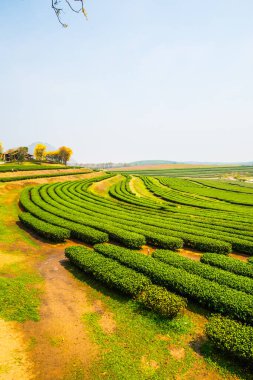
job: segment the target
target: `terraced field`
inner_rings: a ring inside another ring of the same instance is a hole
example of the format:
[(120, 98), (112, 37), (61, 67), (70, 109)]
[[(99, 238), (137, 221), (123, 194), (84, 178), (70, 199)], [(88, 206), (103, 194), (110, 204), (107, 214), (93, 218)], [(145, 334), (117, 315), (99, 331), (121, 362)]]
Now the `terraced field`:
[(191, 167), (177, 168), (155, 169), (138, 169), (132, 168), (120, 170), (114, 169), (114, 172), (119, 172), (137, 175), (154, 176), (184, 177), (193, 177), (203, 178), (207, 177), (211, 178), (216, 177), (220, 177), (226, 175), (247, 175), (252, 177), (253, 173), (253, 166), (213, 166), (209, 167), (204, 165), (201, 167)]
[[(225, 181), (186, 179), (163, 177), (140, 177), (106, 174), (97, 178), (27, 187), (21, 192), (20, 201), (22, 211), (19, 216), (21, 222), (41, 236), (51, 241), (62, 242), (67, 239), (74, 239), (83, 245), (66, 248), (66, 255), (70, 261), (83, 272), (109, 287), (134, 299), (145, 307), (170, 318), (181, 315), (185, 309), (200, 306), (209, 312), (219, 313), (218, 317), (211, 318), (206, 327), (206, 335), (215, 347), (248, 363), (252, 358), (253, 341), (249, 337), (253, 336), (253, 277), (252, 264), (246, 260), (253, 254), (253, 188), (249, 185)], [(184, 256), (187, 249), (189, 257), (193, 251), (192, 259)], [(230, 332), (224, 335), (222, 325)], [(193, 260), (195, 253), (200, 261)]]

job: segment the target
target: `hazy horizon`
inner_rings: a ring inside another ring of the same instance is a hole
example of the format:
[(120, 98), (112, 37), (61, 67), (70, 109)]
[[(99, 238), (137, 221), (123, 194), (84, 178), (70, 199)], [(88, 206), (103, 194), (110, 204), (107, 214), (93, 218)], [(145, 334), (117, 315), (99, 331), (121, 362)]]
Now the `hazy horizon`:
[(63, 145), (70, 146), (74, 152), (73, 158), (78, 162), (125, 162), (162, 159), (171, 161), (224, 162), (231, 163), (252, 161), (253, 119), (253, 77), (252, 73), (253, 55), (253, 25), (252, 20), (253, 2), (243, 0), (239, 3), (226, 0), (214, 1), (141, 0), (136, 3), (120, 3), (115, 0), (91, 2), (87, 0), (88, 22), (81, 16), (66, 12), (63, 17), (69, 26), (66, 30), (61, 27), (51, 9), (50, 2), (35, 2), (31, 0), (12, 2), (2, 0), (0, 6), (1, 29), (0, 40), (1, 67), (0, 76), (1, 129), (0, 138), (6, 149), (39, 141), (43, 141), (57, 147)]

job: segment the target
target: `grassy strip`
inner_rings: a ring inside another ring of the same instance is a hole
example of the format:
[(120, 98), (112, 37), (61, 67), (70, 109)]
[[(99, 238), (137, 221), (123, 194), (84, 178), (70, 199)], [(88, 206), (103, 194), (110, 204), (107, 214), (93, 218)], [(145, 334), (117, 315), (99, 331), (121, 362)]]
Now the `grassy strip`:
[(13, 164), (4, 164), (0, 165), (0, 173), (3, 172), (22, 171), (44, 170), (55, 170), (62, 169), (60, 170), (73, 169), (78, 169), (78, 167), (69, 166), (59, 165), (45, 165), (35, 164), (31, 165)]
[(253, 297), (240, 291), (229, 288), (203, 278), (194, 274), (187, 273), (184, 269), (179, 269), (163, 263), (151, 257), (141, 255), (140, 253), (123, 248), (107, 244), (97, 244), (94, 249), (106, 256), (118, 261), (123, 264), (147, 276), (155, 283), (159, 285), (164, 286), (170, 290), (195, 301), (207, 308), (249, 323), (253, 323)]
[(38, 308), (40, 303), (38, 296), (39, 290), (31, 286), (34, 282), (39, 282), (31, 274), (22, 273), (13, 278), (0, 277), (0, 315), (2, 319), (9, 320), (14, 320), (19, 322), (23, 322), (28, 320), (39, 321), (39, 312)]
[(198, 275), (203, 278), (207, 279), (240, 291), (253, 295), (253, 281), (252, 279), (237, 275), (218, 268), (213, 267), (203, 263), (194, 261), (188, 258), (183, 257), (176, 253), (171, 251), (165, 250), (156, 250), (152, 255), (154, 258), (159, 260), (174, 267), (183, 269), (190, 273)]
[(211, 253), (204, 253), (206, 254), (202, 255), (200, 261), (203, 263), (220, 268), (225, 270), (236, 274), (239, 275), (248, 277), (253, 278), (253, 267), (248, 264), (250, 263), (245, 263), (240, 261), (240, 260), (230, 257), (226, 257), (218, 255)]
[(245, 325), (239, 322), (217, 315), (219, 316), (213, 316), (209, 321), (206, 326), (206, 333), (208, 337), (215, 347), (239, 359), (243, 359), (252, 362), (253, 358), (253, 327)]
[(0, 182), (8, 182), (24, 180), (42, 178), (60, 177), (62, 176), (75, 175), (86, 174), (90, 172), (86, 170), (87, 171), (77, 172), (60, 173), (52, 174), (44, 174), (32, 176), (32, 175), (27, 176), (11, 177), (0, 178)]

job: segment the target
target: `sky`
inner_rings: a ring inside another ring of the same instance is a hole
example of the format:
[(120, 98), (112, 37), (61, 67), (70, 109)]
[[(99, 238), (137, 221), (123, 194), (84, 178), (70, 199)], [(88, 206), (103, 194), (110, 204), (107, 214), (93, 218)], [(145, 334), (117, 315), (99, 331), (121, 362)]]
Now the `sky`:
[(18, 146), (26, 146), (37, 141), (46, 142), (56, 147), (66, 145), (72, 147), (76, 162), (126, 162), (151, 159), (179, 161), (241, 162), (252, 161), (253, 121), (253, 0), (132, 0), (128, 1), (110, 0), (86, 0), (88, 20), (67, 10), (62, 17), (68, 28), (61, 28), (50, 6), (51, 0), (0, 0), (0, 138), (6, 149)]

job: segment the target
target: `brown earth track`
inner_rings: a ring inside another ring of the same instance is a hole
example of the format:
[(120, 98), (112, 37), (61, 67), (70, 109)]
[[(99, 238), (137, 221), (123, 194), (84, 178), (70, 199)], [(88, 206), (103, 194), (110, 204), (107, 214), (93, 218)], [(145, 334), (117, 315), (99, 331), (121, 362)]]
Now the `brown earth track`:
[[(65, 261), (64, 252), (66, 245), (46, 249), (46, 258), (38, 265), (38, 269), (45, 282), (40, 313), (41, 318), (39, 322), (28, 321), (23, 324), (23, 331), (28, 341), (34, 340), (35, 344), (34, 348), (30, 353), (30, 357), (34, 365), (34, 378), (43, 380), (62, 379), (76, 367), (76, 371), (83, 369), (82, 378), (87, 379), (91, 364), (97, 356), (97, 349), (95, 344), (91, 342), (82, 322), (82, 317), (84, 313), (93, 311), (93, 307), (89, 303), (86, 298), (85, 291), (85, 285), (79, 282), (65, 269), (64, 264)], [(69, 244), (73, 245), (73, 241)]]
[[(201, 168), (222, 167), (226, 166), (227, 167), (228, 165), (204, 165), (190, 164), (163, 164), (159, 165), (141, 165), (124, 167), (118, 168), (112, 168), (107, 170), (110, 171), (123, 171), (142, 170), (152, 170), (171, 169), (181, 169), (186, 168), (184, 169), (191, 168)], [(229, 165), (230, 167), (235, 166), (237, 165)]]

